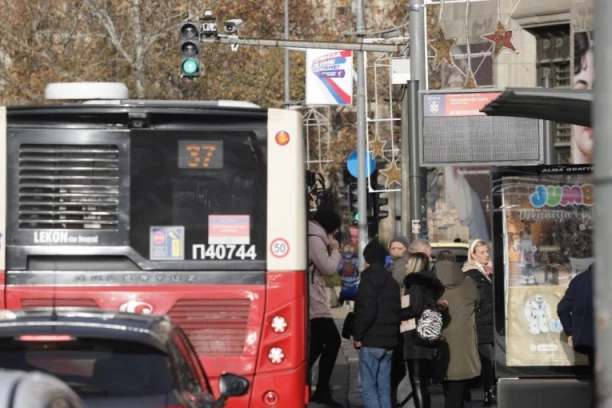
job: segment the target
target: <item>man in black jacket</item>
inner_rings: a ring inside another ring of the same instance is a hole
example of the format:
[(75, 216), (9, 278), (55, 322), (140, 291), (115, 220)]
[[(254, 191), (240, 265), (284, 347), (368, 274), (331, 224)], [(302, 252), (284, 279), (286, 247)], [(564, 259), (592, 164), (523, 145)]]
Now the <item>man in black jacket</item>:
[(359, 356), (359, 371), (361, 382), (361, 390), (363, 405), (369, 408), (386, 408), (391, 406), (391, 363), (393, 350), (398, 343), (401, 304), (400, 297), (400, 286), (384, 266), (387, 251), (378, 240), (374, 240), (366, 246), (363, 253), (366, 263), (366, 268), (361, 275), (361, 279), (356, 298), (354, 310), (355, 315), (354, 342), (355, 348), (360, 349)]

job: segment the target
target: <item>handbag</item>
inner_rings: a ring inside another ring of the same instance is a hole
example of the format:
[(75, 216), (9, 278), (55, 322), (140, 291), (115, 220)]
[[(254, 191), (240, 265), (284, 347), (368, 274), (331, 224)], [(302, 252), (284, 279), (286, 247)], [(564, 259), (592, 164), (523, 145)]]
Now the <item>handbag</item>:
[(342, 329), (342, 337), (348, 340), (350, 340), (352, 335), (354, 331), (355, 320), (355, 316), (354, 312), (350, 311), (347, 315), (344, 321)]
[(437, 310), (429, 308), (424, 310), (417, 320), (415, 329), (413, 332), (413, 343), (417, 345), (429, 347), (435, 347), (440, 340), (442, 340), (443, 321), (442, 314)]

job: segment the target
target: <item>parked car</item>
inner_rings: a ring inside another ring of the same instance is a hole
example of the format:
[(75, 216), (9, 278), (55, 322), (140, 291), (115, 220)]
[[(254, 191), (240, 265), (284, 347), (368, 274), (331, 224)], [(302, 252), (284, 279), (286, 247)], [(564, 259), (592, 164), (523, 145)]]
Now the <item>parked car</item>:
[(443, 250), (448, 250), (454, 253), (457, 263), (461, 268), (467, 260), (469, 248), (469, 243), (463, 242), (440, 241), (438, 242), (431, 242), (430, 244), (432, 248), (432, 256), (434, 263), (438, 254)]
[(4, 368), (48, 373), (62, 380), (78, 394), (89, 408), (111, 407), (116, 408), (145, 408), (156, 407), (215, 408), (224, 406), (228, 398), (246, 394), (250, 385), (248, 379), (232, 374), (223, 374), (219, 381), (220, 398), (215, 400), (209, 381), (190, 343), (182, 330), (167, 317), (77, 308), (46, 308), (15, 311), (0, 311), (0, 368)]
[(55, 377), (39, 372), (29, 372), (10, 370), (0, 370), (0, 408), (86, 408), (83, 402), (70, 387)]

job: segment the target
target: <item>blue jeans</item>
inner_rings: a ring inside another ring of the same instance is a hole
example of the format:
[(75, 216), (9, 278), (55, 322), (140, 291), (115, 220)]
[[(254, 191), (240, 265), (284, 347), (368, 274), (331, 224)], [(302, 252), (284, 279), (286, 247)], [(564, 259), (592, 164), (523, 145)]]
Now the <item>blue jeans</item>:
[(362, 347), (359, 352), (359, 370), (360, 388), (363, 404), (365, 408), (391, 408), (391, 372), (392, 356), (393, 350), (389, 349), (369, 347)]

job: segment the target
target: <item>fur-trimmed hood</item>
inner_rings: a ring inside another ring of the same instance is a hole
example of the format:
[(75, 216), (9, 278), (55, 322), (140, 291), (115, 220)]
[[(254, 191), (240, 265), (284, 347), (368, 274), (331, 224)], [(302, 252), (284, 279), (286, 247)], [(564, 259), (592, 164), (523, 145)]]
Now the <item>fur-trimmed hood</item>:
[(420, 285), (430, 292), (436, 301), (441, 297), (444, 292), (444, 286), (431, 271), (423, 271), (419, 273), (411, 273), (405, 276), (404, 281), (404, 285), (407, 289), (413, 285)]

